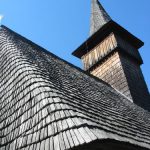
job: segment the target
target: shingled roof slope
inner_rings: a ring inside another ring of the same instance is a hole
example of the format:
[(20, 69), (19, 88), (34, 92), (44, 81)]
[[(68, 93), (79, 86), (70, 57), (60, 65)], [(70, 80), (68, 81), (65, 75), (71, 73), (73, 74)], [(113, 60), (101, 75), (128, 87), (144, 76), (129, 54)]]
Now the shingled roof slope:
[(111, 18), (103, 7), (99, 1), (100, 0), (91, 0), (91, 15), (90, 24), (91, 22), (90, 29), (90, 36), (91, 36), (95, 33), (106, 24), (113, 19), (111, 19)]
[(129, 101), (122, 95), (112, 88), (100, 80), (86, 74), (80, 69), (57, 57), (44, 49), (3, 26), (0, 30), (0, 149), (15, 150), (17, 149), (22, 150), (64, 150), (90, 143), (97, 140), (111, 139), (126, 142), (146, 148), (150, 148), (150, 113), (135, 105)]

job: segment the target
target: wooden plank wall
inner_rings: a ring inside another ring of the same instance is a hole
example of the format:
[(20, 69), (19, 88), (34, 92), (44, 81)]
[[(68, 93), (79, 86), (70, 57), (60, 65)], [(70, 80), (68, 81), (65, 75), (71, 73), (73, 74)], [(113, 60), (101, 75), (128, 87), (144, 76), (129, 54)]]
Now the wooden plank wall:
[(115, 52), (111, 54), (109, 58), (108, 58), (100, 65), (92, 71), (91, 70), (91, 74), (101, 79), (109, 84), (113, 87), (118, 90), (123, 94), (127, 96), (132, 102), (132, 98), (129, 88), (125, 73), (124, 74), (124, 70), (122, 66), (121, 62), (120, 58), (121, 59), (118, 52)]
[(84, 70), (86, 70), (90, 68), (92, 66), (102, 58), (108, 54), (108, 53), (116, 48), (117, 44), (116, 38), (115, 37), (113, 33), (112, 33), (98, 45), (92, 50), (82, 57), (82, 61), (84, 65)]
[(142, 59), (139, 52), (135, 47), (125, 40), (118, 35), (115, 35), (115, 36), (117, 40), (118, 45), (121, 49), (122, 47), (122, 51), (123, 50), (131, 56), (138, 60), (138, 61), (142, 61)]

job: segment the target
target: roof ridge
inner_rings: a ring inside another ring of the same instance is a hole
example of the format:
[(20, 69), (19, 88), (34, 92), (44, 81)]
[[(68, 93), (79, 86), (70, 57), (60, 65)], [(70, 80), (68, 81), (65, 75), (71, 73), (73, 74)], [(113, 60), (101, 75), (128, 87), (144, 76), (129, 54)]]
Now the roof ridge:
[(60, 60), (72, 67), (73, 67), (79, 71), (87, 75), (88, 76), (89, 76), (99, 82), (101, 82), (106, 85), (110, 87), (111, 87), (109, 84), (102, 80), (91, 74), (86, 71), (85, 71), (79, 67), (69, 62), (58, 56), (47, 50), (43, 47), (32, 41), (28, 39), (20, 34), (16, 32), (4, 25), (1, 25), (1, 29), (0, 30), (4, 29), (10, 32), (11, 32), (20, 38), (22, 38), (20, 39), (28, 43), (28, 44), (32, 44), (31, 45), (36, 47), (36, 48), (41, 50), (42, 48), (42, 51), (47, 52), (45, 53), (49, 54), (55, 58)]

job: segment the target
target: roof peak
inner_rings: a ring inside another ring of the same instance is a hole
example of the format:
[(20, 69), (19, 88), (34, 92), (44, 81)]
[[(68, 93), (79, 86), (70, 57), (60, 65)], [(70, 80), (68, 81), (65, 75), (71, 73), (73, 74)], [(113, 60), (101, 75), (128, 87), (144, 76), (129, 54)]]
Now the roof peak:
[(111, 20), (111, 18), (105, 10), (99, 1), (100, 0), (91, 0), (91, 19), (90, 32), (90, 36), (97, 32), (100, 28)]

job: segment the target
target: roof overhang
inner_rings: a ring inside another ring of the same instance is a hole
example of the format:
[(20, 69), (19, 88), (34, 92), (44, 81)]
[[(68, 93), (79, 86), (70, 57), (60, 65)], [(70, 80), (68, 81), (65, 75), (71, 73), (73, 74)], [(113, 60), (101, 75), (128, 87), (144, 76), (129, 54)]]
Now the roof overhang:
[(72, 149), (73, 150), (101, 150), (99, 149), (108, 150), (119, 150), (117, 149), (124, 150), (150, 150), (148, 149), (147, 148), (136, 145), (126, 142), (119, 141), (110, 139), (104, 139), (102, 140), (97, 140), (93, 142), (86, 144), (82, 145), (82, 146), (80, 145)]
[(114, 33), (119, 35), (126, 40), (131, 44), (137, 49), (138, 49), (144, 45), (144, 43), (139, 39), (125, 29), (121, 26), (112, 20), (110, 21), (101, 28), (94, 34), (90, 37), (79, 47), (75, 50), (72, 54), (77, 57), (80, 58), (87, 53), (87, 45), (89, 51), (93, 48), (107, 36), (111, 33), (113, 32)]

